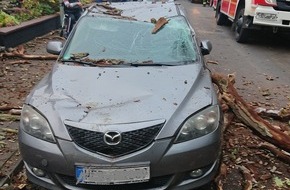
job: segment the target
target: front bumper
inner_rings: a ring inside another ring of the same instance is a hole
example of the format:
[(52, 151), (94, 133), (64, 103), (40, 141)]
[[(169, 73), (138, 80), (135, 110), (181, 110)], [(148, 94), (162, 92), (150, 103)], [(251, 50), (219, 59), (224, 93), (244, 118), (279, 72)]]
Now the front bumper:
[[(72, 142), (64, 140), (58, 139), (58, 144), (54, 144), (40, 140), (31, 136), (20, 130), (19, 135), (20, 150), (27, 169), (28, 179), (34, 183), (52, 189), (72, 189), (76, 190), (81, 189), (114, 189), (115, 187), (119, 189), (166, 189), (170, 188), (179, 189), (189, 189), (201, 186), (211, 181), (214, 177), (219, 166), (221, 133), (220, 128), (210, 134), (200, 138), (182, 143), (171, 145), (171, 139), (164, 139), (156, 141), (148, 147), (128, 155), (113, 159), (92, 153), (79, 148)], [(75, 171), (75, 163), (83, 163), (112, 165), (125, 164), (132, 164), (145, 161), (150, 163), (150, 173), (151, 177), (148, 182), (132, 184), (118, 185), (114, 186), (110, 185), (88, 185), (80, 184), (76, 185), (76, 181), (74, 175)], [(195, 178), (190, 177), (189, 172), (198, 169), (203, 169), (204, 173), (201, 177)], [(36, 176), (31, 170), (35, 167), (41, 169), (46, 172), (46, 176), (42, 177)], [(65, 154), (61, 151), (65, 149)]]
[[(285, 27), (290, 28), (290, 12), (284, 11), (278, 11), (274, 9), (273, 8), (273, 7), (262, 6), (258, 6), (255, 10), (255, 12), (253, 20), (253, 24), (260, 25), (270, 26), (277, 27)], [(258, 15), (262, 15), (267, 17), (264, 17), (264, 18)], [(268, 18), (267, 16), (268, 14)]]

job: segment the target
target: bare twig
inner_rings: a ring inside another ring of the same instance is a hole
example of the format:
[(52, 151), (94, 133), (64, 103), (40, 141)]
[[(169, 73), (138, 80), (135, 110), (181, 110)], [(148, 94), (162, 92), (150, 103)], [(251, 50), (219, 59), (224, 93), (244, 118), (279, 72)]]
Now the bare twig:
[(2, 131), (16, 134), (18, 133), (18, 130), (7, 128), (1, 128)]
[(244, 190), (251, 190), (253, 186), (252, 184), (253, 178), (251, 175), (250, 171), (244, 166), (241, 165), (237, 167), (242, 171), (245, 181), (245, 183)]
[(19, 61), (14, 61), (8, 63), (10, 64), (30, 64), (32, 63), (26, 60), (17, 60)]

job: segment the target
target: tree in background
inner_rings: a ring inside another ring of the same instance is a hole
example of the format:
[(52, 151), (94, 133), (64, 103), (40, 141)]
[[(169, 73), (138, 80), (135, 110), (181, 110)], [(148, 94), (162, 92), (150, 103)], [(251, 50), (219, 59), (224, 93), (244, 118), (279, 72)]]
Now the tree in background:
[[(55, 14), (53, 13), (59, 12), (60, 9), (60, 5), (59, 0), (11, 0), (10, 5), (14, 7), (9, 7), (3, 8), (0, 13), (0, 27), (4, 27), (16, 25), (20, 23), (21, 22), (41, 17), (41, 16)], [(88, 4), (92, 2), (92, 0), (81, 0), (82, 4)]]

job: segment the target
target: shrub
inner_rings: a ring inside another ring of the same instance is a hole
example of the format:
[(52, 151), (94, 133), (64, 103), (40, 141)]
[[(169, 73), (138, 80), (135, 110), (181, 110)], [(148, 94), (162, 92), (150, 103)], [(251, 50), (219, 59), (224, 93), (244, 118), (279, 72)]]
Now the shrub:
[(26, 11), (23, 11), (17, 14), (15, 14), (15, 16), (18, 20), (22, 22), (25, 21), (40, 17), (40, 16), (52, 14), (58, 11), (59, 11), (58, 0), (51, 0), (47, 1), (43, 0), (24, 0), (21, 6)]
[[(60, 8), (60, 4), (59, 0), (11, 0), (11, 2), (10, 3), (15, 5), (16, 6), (21, 6), (21, 7), (20, 11), (19, 11), (9, 14), (6, 13), (1, 10), (0, 15), (0, 27), (4, 27), (16, 25), (20, 23), (21, 22), (29, 20), (40, 17), (46, 15), (55, 14), (53, 13), (59, 12)], [(79, 0), (84, 4), (88, 4), (95, 0)]]
[(0, 27), (4, 27), (13, 26), (19, 24), (19, 22), (14, 16), (10, 15), (9, 15), (1, 10), (0, 11)]

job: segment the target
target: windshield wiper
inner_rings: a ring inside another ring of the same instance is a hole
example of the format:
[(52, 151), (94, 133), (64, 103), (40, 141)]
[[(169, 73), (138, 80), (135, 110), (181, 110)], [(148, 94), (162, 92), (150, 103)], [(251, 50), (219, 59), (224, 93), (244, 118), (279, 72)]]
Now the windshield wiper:
[(68, 58), (70, 59), (63, 59), (63, 57), (60, 61), (64, 63), (65, 62), (69, 62), (81, 64), (86, 65), (93, 66), (97, 66), (94, 63), (83, 59), (85, 58), (90, 55), (88, 54), (90, 53), (85, 52), (81, 52), (79, 53), (72, 53), (70, 57)]
[(62, 59), (59, 61), (64, 62), (70, 62), (75, 63), (92, 66), (100, 66), (98, 67), (113, 66), (123, 64), (124, 62), (123, 60), (115, 59), (92, 59), (86, 56), (90, 55), (87, 53), (77, 53), (79, 54), (74, 54), (68, 59)]
[(149, 61), (142, 61), (144, 62), (137, 61), (133, 62), (125, 63), (122, 65), (137, 66), (135, 67), (142, 66), (174, 66), (173, 64), (163, 63), (155, 63), (151, 60)]
[(97, 66), (97, 65), (91, 62), (88, 62), (80, 60), (74, 59), (76, 60), (72, 59), (61, 59), (60, 61), (64, 63), (65, 62), (77, 63), (80, 64), (92, 66)]

